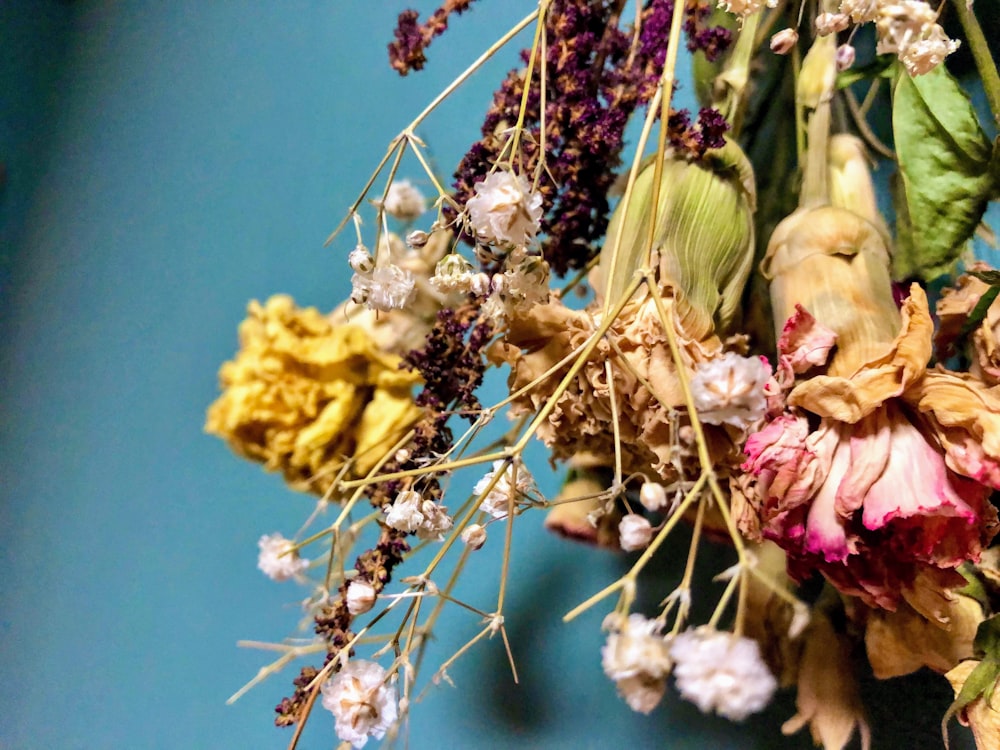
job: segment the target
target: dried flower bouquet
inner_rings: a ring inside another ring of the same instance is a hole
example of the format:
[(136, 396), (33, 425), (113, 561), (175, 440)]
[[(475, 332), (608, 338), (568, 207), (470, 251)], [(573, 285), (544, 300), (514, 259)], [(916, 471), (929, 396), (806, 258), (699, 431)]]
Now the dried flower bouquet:
[[(315, 639), (289, 643), (250, 685), (301, 657), (308, 660), (277, 710), (277, 725), (294, 726), (293, 747), (317, 702), (333, 713), (337, 738), (356, 747), (400, 732), (424, 681), (419, 669), (437, 618), (463, 608), (481, 618), (481, 631), (436, 669), (433, 683), (473, 645), (497, 635), (516, 669), (505, 620), (506, 577), (517, 516), (545, 510), (548, 529), (581, 542), (637, 553), (626, 573), (564, 615), (605, 606), (606, 644), (598, 657), (622, 699), (636, 712), (653, 712), (670, 685), (703, 711), (737, 722), (765, 707), (779, 687), (795, 688), (798, 712), (782, 726), (786, 734), (805, 729), (827, 750), (871, 743), (850, 652), (861, 647), (879, 679), (930, 667), (952, 683), (957, 698), (940, 715), (970, 725), (980, 748), (1000, 747), (1000, 713), (991, 700), (1000, 675), (1000, 582), (994, 490), (1000, 489), (1000, 274), (966, 255), (989, 201), (1000, 197), (1000, 155), (944, 59), (966, 46), (993, 118), (1000, 116), (1000, 76), (976, 7), (919, 0), (721, 1), (542, 0), (398, 134), (330, 242), (344, 249), (353, 274), (351, 298), (327, 315), (284, 296), (251, 303), (236, 357), (220, 370), (222, 394), (208, 411), (207, 429), (304, 492), (320, 496), (316, 511), (295, 537), (261, 536), (259, 566), (268, 577), (311, 585), (306, 606)], [(481, 132), (449, 181), (434, 172), (417, 128), (488, 57), (528, 28), (533, 42), (496, 91)], [(472, 1), (448, 0), (428, 19), (403, 11), (389, 49), (390, 64), (404, 76), (422, 68), (428, 47)], [(724, 588), (707, 621), (695, 621), (691, 602), (713, 595), (695, 585), (693, 570), (704, 540), (731, 545), (737, 562), (717, 575)], [(504, 547), (498, 597), (487, 607), (455, 595), (458, 578), (496, 575), (477, 569), (477, 551), (488, 544)], [(655, 555), (687, 555), (681, 580), (664, 582), (657, 611), (637, 611), (638, 579)], [(897, 164), (893, 231), (880, 213), (869, 168), (872, 151)], [(696, 116), (671, 106), (682, 43), (690, 51), (702, 108)], [(555, 498), (542, 495), (524, 451), (539, 440), (566, 481)], [(481, 385), (489, 367), (508, 373), (508, 397), (484, 406)], [(633, 117), (643, 123), (627, 165), (625, 127)], [(685, 553), (664, 543), (682, 525), (692, 529)], [(933, 314), (926, 286), (943, 278), (945, 287)], [(503, 416), (514, 424), (498, 441), (490, 427)], [(401, 177), (404, 161), (422, 171), (416, 182)], [(892, 118), (880, 139), (874, 115)]]

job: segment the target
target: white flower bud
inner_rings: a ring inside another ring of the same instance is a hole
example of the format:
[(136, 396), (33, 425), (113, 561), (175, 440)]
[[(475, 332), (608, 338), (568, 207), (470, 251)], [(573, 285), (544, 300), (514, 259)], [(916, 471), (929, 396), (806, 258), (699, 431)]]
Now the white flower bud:
[(471, 293), (478, 297), (482, 297), (487, 296), (490, 292), (490, 279), (488, 275), (482, 272), (473, 275), (472, 279), (470, 281), (470, 289)]
[(376, 593), (374, 587), (368, 582), (360, 579), (356, 579), (351, 581), (347, 588), (346, 597), (346, 604), (351, 615), (358, 615), (367, 612), (372, 609), (376, 600)]
[(652, 528), (650, 522), (645, 518), (637, 514), (626, 514), (619, 523), (620, 547), (626, 551), (633, 551), (647, 548), (652, 538)]
[(350, 253), (348, 257), (348, 261), (351, 268), (356, 274), (367, 274), (374, 270), (375, 264), (374, 259), (368, 250), (363, 244), (358, 244)]
[(460, 537), (462, 542), (472, 549), (477, 551), (484, 545), (487, 538), (487, 533), (484, 527), (478, 524), (471, 524), (463, 530)]
[(669, 504), (669, 500), (667, 496), (666, 490), (663, 485), (653, 482), (644, 482), (640, 489), (639, 498), (640, 502), (647, 510), (656, 511), (663, 509)]
[(429, 235), (427, 232), (420, 230), (413, 230), (406, 235), (406, 244), (413, 249), (421, 249), (426, 245), (429, 239)]

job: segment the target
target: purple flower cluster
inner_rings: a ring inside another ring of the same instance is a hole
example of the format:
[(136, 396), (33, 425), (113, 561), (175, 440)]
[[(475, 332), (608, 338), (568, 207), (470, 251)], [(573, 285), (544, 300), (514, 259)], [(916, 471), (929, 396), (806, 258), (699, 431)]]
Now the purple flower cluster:
[(418, 23), (419, 13), (415, 10), (409, 9), (400, 13), (394, 33), (395, 40), (388, 45), (388, 49), (391, 66), (404, 76), (411, 70), (421, 70), (426, 62), (425, 51), (435, 37), (443, 33), (447, 28), (449, 16), (453, 13), (457, 15), (468, 9), (473, 0), (446, 0), (442, 6), (432, 14), (428, 21), (423, 24)]
[(732, 32), (727, 28), (720, 26), (708, 26), (705, 21), (712, 13), (714, 3), (703, 0), (688, 0), (685, 10), (687, 15), (684, 27), (687, 38), (687, 49), (692, 52), (701, 51), (709, 62), (714, 62), (728, 48), (732, 41)]
[[(541, 135), (540, 59), (535, 61), (535, 71), (528, 94), (524, 119), (528, 134), (520, 140), (520, 153), (505, 157), (514, 162), (522, 174), (534, 175), (543, 156), (538, 145), (545, 141), (544, 168), (538, 186), (544, 200), (542, 254), (554, 272), (561, 275), (570, 270), (583, 268), (599, 250), (599, 242), (606, 230), (609, 212), (608, 192), (615, 179), (614, 169), (620, 165), (626, 124), (637, 107), (648, 103), (655, 93), (665, 58), (673, 7), (673, 0), (649, 0), (642, 12), (639, 44), (632, 46), (632, 29), (618, 26), (624, 3), (619, 0), (555, 0), (550, 8), (547, 23), (545, 135)], [(525, 70), (512, 70), (495, 94), (482, 127), (483, 137), (469, 149), (456, 171), (455, 200), (461, 205), (474, 195), (474, 184), (484, 179), (506, 144), (506, 127), (518, 120), (524, 90)], [(691, 128), (687, 115), (670, 121), (670, 142), (699, 158), (705, 150), (722, 144), (717, 112), (703, 111), (697, 127)], [(706, 41), (700, 21), (704, 13), (703, 4), (695, 1), (684, 8), (689, 14), (687, 27)], [(717, 54), (728, 34), (723, 29), (709, 48)], [(522, 52), (522, 59), (528, 64), (530, 52)]]

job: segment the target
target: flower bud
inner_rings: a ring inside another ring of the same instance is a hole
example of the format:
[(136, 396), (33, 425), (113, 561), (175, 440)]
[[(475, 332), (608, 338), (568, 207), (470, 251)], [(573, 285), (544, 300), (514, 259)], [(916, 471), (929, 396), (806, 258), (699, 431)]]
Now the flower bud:
[(624, 551), (634, 551), (646, 548), (652, 539), (652, 528), (650, 522), (645, 518), (637, 514), (627, 514), (622, 519), (619, 525), (620, 545)]
[(406, 244), (413, 249), (421, 249), (427, 244), (430, 235), (426, 232), (421, 230), (413, 230), (406, 235)]
[(840, 13), (827, 13), (818, 14), (815, 24), (816, 31), (819, 36), (825, 36), (845, 30), (848, 26), (850, 22), (850, 18), (846, 14)]
[(354, 272), (358, 274), (367, 274), (373, 271), (375, 266), (374, 259), (368, 250), (363, 244), (358, 244), (350, 253), (348, 257), (349, 265)]
[(460, 536), (462, 542), (472, 549), (477, 551), (484, 545), (487, 538), (487, 533), (484, 527), (478, 524), (471, 524), (463, 530)]
[[(659, 261), (656, 271), (661, 288), (672, 287), (678, 299), (677, 308), (682, 326), (691, 338), (698, 340), (730, 324), (741, 305), (742, 292), (751, 267), (754, 248), (753, 212), (756, 204), (751, 163), (736, 144), (728, 141), (723, 148), (708, 151), (703, 158), (695, 162), (680, 154), (668, 154), (663, 165), (652, 248)], [(638, 175), (629, 199), (620, 202), (612, 217), (593, 282), (597, 295), (617, 299), (625, 292), (636, 271), (650, 263), (649, 226), (655, 166), (651, 159)]]
[(644, 482), (640, 489), (639, 498), (640, 502), (647, 510), (654, 511), (658, 511), (666, 507), (669, 503), (669, 499), (663, 485), (655, 482)]
[(796, 30), (791, 28), (786, 28), (772, 35), (770, 42), (770, 49), (775, 53), (779, 55), (785, 55), (791, 52), (795, 47), (798, 41), (799, 36)]
[(843, 44), (838, 47), (836, 53), (836, 63), (838, 72), (842, 72), (851, 68), (855, 61), (855, 48), (848, 44)]
[(376, 593), (374, 587), (367, 581), (360, 579), (353, 579), (348, 586), (346, 594), (346, 603), (350, 614), (355, 615), (362, 614), (371, 610), (374, 605), (376, 598)]

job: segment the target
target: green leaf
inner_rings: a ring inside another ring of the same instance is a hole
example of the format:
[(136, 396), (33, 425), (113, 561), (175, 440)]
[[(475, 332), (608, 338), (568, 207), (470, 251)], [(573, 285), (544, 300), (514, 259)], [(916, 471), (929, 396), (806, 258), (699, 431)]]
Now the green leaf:
[(981, 658), (988, 658), (1000, 663), (1000, 614), (996, 614), (980, 623), (978, 627), (974, 642), (974, 652)]
[(837, 89), (844, 89), (862, 80), (884, 77), (891, 77), (892, 73), (893, 63), (897, 59), (895, 55), (879, 55), (868, 65), (860, 67), (852, 67), (842, 72), (837, 75), (836, 84)]
[(929, 73), (914, 78), (900, 71), (893, 93), (893, 131), (901, 176), (901, 189), (897, 195), (897, 210), (908, 219), (908, 231), (901, 232), (894, 262), (896, 275), (930, 280), (950, 270), (981, 219), (988, 201), (1000, 186), (993, 147), (981, 128), (969, 98), (943, 67), (939, 66)]
[(988, 657), (982, 661), (971, 671), (958, 695), (943, 717), (941, 726), (946, 748), (948, 744), (947, 724), (956, 713), (981, 696), (989, 700), (1000, 676), (1000, 662)]

